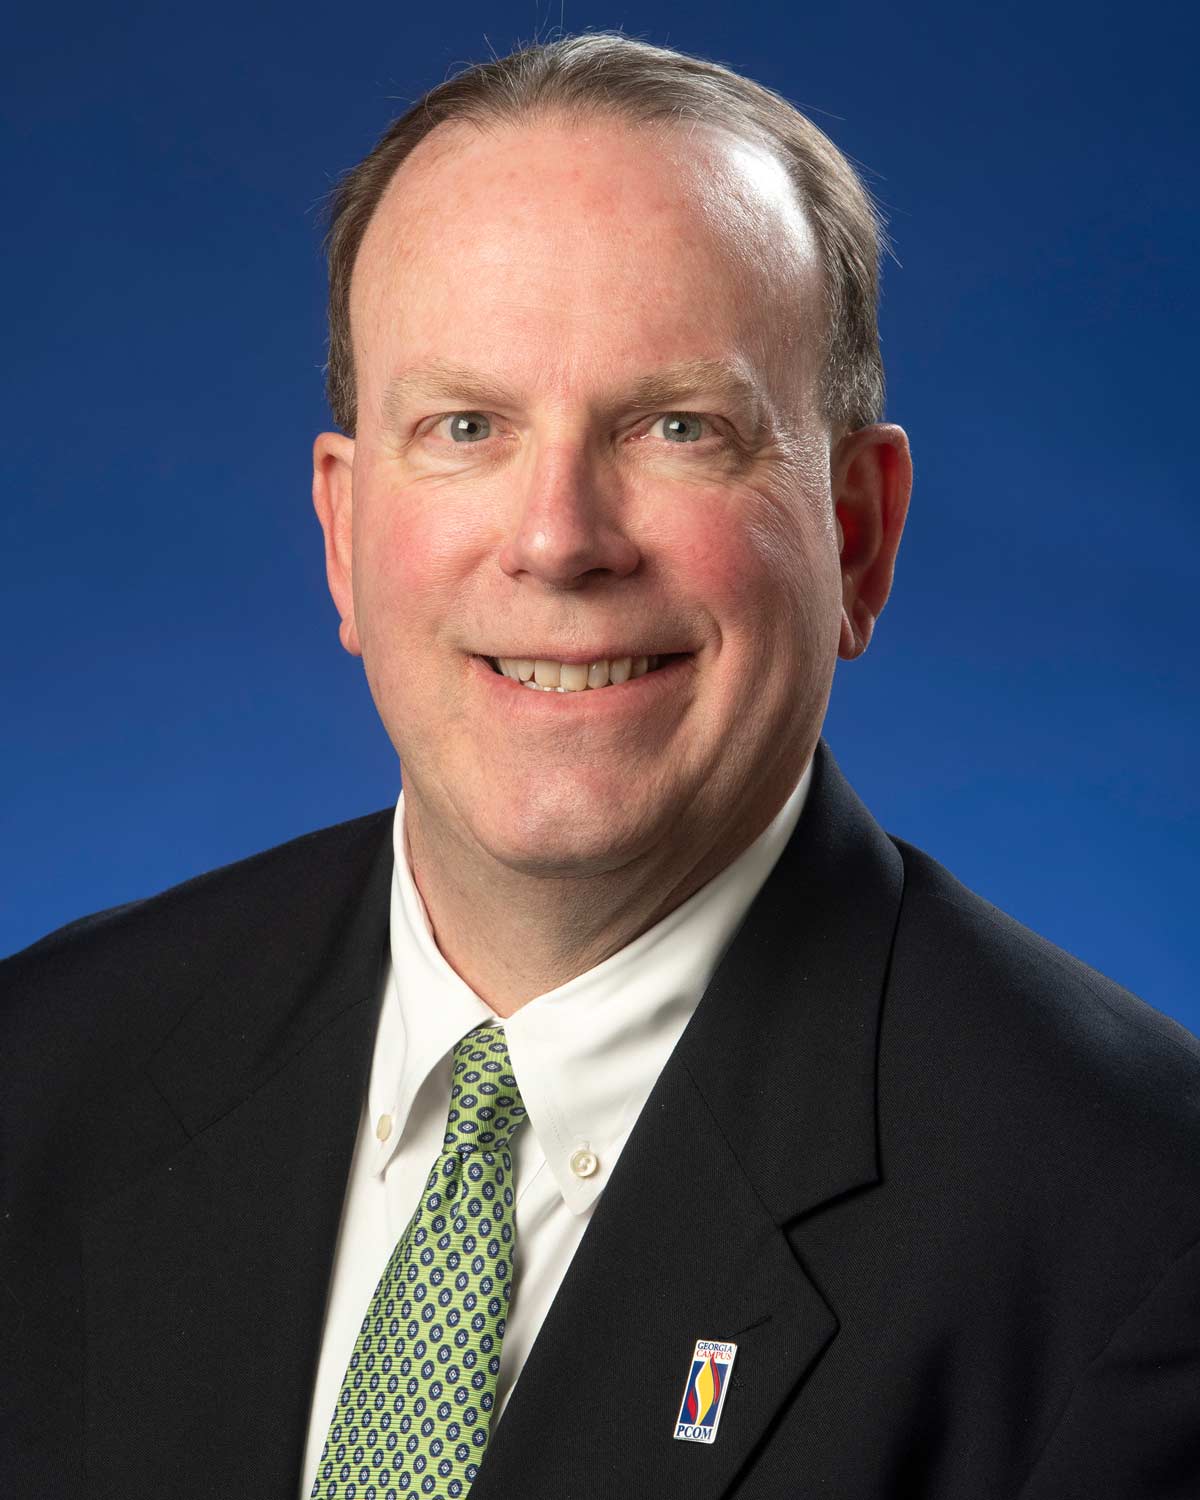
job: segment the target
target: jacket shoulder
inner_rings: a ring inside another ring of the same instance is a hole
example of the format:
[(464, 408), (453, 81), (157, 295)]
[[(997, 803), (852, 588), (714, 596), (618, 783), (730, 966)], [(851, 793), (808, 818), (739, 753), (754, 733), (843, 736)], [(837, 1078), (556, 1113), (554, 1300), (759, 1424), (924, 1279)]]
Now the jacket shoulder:
[(1037, 1199), (1062, 1214), (1069, 1203), (1079, 1225), (1103, 1219), (1106, 1236), (1139, 1237), (1178, 1249), (1200, 1233), (1200, 1040), (1124, 987), (1044, 938), (971, 891), (926, 853), (894, 839), (905, 863), (905, 886), (883, 1019), (880, 1095), (904, 1102), (905, 1117), (928, 1122), (916, 1150), (969, 1164), (972, 1180), (1003, 1184), (1009, 1210)]
[(969, 888), (923, 850), (893, 837), (905, 865), (904, 915), (908, 940), (937, 956), (939, 984), (961, 984), (965, 1000), (973, 992), (1007, 997), (999, 1012), (1014, 1022), (1025, 1018), (1024, 1007), (1031, 1006), (1049, 1033), (1056, 1033), (1095, 1064), (1105, 1054), (1119, 1054), (1125, 1072), (1130, 1054), (1155, 1055), (1187, 1077), (1200, 1071), (1200, 1039), (1123, 986), (1029, 928)]
[(9, 1057), (76, 1051), (85, 1041), (106, 1035), (115, 1043), (136, 1046), (138, 1032), (160, 1040), (190, 997), (240, 969), (267, 964), (280, 948), (313, 945), (360, 895), (371, 866), (390, 841), (391, 808), (310, 833), (190, 879), (151, 897), (88, 915), (53, 932), (0, 963), (0, 1052)]

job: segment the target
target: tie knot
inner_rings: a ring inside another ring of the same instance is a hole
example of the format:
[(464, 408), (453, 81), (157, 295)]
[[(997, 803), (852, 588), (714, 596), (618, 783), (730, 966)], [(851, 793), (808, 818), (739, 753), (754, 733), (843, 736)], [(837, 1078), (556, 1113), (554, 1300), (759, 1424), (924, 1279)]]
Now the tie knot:
[(451, 1095), (443, 1152), (462, 1152), (475, 1149), (498, 1151), (504, 1149), (526, 1114), (515, 1079), (503, 1028), (485, 1024), (471, 1031), (455, 1045)]

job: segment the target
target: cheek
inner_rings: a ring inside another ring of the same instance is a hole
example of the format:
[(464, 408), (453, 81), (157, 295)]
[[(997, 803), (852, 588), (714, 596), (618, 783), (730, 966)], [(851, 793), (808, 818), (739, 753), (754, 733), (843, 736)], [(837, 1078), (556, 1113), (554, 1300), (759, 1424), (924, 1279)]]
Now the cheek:
[(378, 712), (408, 773), (419, 774), (433, 744), (440, 755), (461, 736), (465, 706), (446, 667), (446, 644), (457, 645), (469, 634), (459, 626), (469, 561), (464, 562), (466, 522), (448, 506), (429, 503), (429, 497), (398, 489), (376, 492), (355, 514), (354, 573), (355, 609), (365, 674)]
[(819, 649), (840, 604), (836, 559), (819, 527), (814, 524), (815, 505), (803, 511), (784, 507), (759, 494), (739, 495), (738, 503), (696, 507), (687, 528), (671, 538), (670, 547), (683, 587), (714, 616), (726, 645), (738, 636), (763, 643), (793, 641), (808, 650)]
[(354, 559), (356, 609), (360, 612), (360, 629), (370, 637), (377, 625), (386, 624), (389, 637), (420, 629), (424, 621), (448, 622), (461, 595), (461, 585), (480, 549), (478, 534), (479, 510), (456, 505), (446, 497), (401, 490), (374, 496), (357, 511)]

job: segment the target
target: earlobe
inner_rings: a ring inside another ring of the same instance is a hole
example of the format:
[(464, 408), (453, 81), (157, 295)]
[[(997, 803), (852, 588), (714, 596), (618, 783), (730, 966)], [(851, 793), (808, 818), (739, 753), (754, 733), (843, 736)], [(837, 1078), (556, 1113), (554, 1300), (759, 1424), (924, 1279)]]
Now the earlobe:
[(314, 443), (312, 495), (314, 507), (324, 535), (327, 581), (331, 596), (340, 616), (339, 638), (344, 648), (352, 655), (362, 655), (355, 622), (352, 579), (353, 481), (354, 440), (340, 433), (326, 432), (318, 435)]
[(843, 605), (838, 654), (842, 659), (853, 660), (864, 653), (871, 639), (875, 621), (875, 617), (858, 596)]

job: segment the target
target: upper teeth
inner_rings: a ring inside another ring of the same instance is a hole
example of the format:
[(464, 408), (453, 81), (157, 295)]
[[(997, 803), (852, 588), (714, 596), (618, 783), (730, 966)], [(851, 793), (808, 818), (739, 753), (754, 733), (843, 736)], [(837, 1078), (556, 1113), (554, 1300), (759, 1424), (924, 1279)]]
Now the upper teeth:
[(497, 668), (502, 674), (519, 681), (528, 687), (546, 691), (575, 692), (622, 683), (645, 674), (660, 664), (657, 655), (600, 660), (590, 663), (565, 663), (548, 659), (494, 658)]

